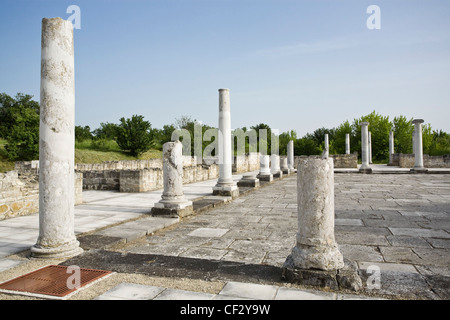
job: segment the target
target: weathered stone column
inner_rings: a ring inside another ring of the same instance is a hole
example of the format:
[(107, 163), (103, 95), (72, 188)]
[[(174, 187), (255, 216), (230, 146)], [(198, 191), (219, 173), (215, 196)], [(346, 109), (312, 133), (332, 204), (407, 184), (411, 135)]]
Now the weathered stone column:
[(367, 122), (362, 122), (360, 123), (361, 129), (361, 148), (362, 164), (360, 167), (359, 171), (365, 173), (370, 173), (373, 171), (372, 170), (369, 165), (369, 155), (368, 134), (368, 127), (369, 123)]
[(389, 162), (391, 165), (393, 161), (394, 147), (394, 134), (393, 130), (390, 130), (389, 137)]
[(414, 139), (414, 146), (415, 162), (414, 167), (411, 171), (420, 172), (424, 172), (428, 170), (424, 168), (423, 159), (423, 154), (422, 133), (422, 123), (425, 121), (422, 119), (415, 119), (411, 122), (415, 125), (414, 132), (415, 132)]
[(283, 173), (285, 175), (290, 175), (290, 169), (289, 169), (287, 160), (289, 160), (285, 157), (284, 157), (280, 159), (280, 169)]
[(346, 154), (350, 154), (350, 134), (347, 133), (345, 136), (345, 152)]
[(369, 164), (372, 164), (372, 144), (371, 133), (369, 130), (368, 135), (368, 143), (369, 159)]
[(218, 142), (219, 162), (219, 176), (218, 181), (215, 187), (213, 187), (213, 194), (217, 195), (237, 197), (239, 194), (239, 190), (232, 177), (232, 152), (231, 129), (230, 100), (229, 89), (219, 89), (219, 129), (218, 136), (219, 144)]
[[(297, 172), (297, 190), (298, 232), (296, 236), (296, 244), (291, 253), (287, 258), (283, 267), (283, 277), (294, 282), (336, 288), (340, 285), (349, 285), (340, 278), (346, 272), (337, 272), (345, 267), (344, 259), (335, 240), (334, 229), (334, 167), (332, 158), (321, 159), (313, 157), (300, 160)], [(354, 264), (351, 271), (347, 266), (346, 280), (352, 279), (353, 284), (348, 286), (358, 289), (361, 285), (361, 281), (357, 274), (357, 269)]]
[(271, 157), (271, 163), (270, 172), (273, 176), (275, 178), (282, 178), (283, 173), (280, 168), (280, 156), (275, 154), (272, 154)]
[(40, 107), (39, 150), (39, 236), (36, 243), (31, 249), (32, 257), (41, 258), (52, 258), (69, 257), (79, 254), (84, 251), (80, 248), (74, 232), (74, 180), (75, 176), (74, 167), (74, 142), (75, 108), (74, 50), (72, 22), (58, 18), (46, 19), (42, 19), (41, 58)]
[(294, 142), (295, 141), (291, 140), (288, 142), (287, 149), (287, 157), (288, 167), (292, 173), (296, 171), (294, 164)]
[(269, 181), (269, 182), (273, 180), (273, 176), (270, 171), (269, 163), (270, 161), (270, 157), (267, 155), (261, 155), (260, 158), (260, 169), (259, 173), (256, 177), (261, 181)]
[(164, 190), (160, 201), (154, 205), (150, 213), (154, 216), (182, 217), (184, 216), (191, 215), (193, 212), (192, 202), (187, 200), (184, 195), (183, 188), (183, 165), (182, 144), (179, 140), (172, 142), (168, 142), (163, 145), (163, 176)]

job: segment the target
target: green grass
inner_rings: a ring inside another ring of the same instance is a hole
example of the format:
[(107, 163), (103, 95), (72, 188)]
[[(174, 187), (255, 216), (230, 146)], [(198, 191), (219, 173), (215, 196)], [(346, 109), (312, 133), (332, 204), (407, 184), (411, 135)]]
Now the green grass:
[[(90, 141), (77, 142), (75, 145), (75, 163), (100, 163), (104, 161), (125, 160), (142, 160), (158, 158), (162, 158), (162, 151), (151, 149), (137, 157), (132, 156), (124, 152), (122, 152), (115, 142), (111, 140), (107, 140), (105, 141), (100, 141), (93, 143)], [(9, 160), (6, 156), (4, 148), (6, 141), (0, 138), (0, 172), (4, 172), (14, 170), (14, 161)]]

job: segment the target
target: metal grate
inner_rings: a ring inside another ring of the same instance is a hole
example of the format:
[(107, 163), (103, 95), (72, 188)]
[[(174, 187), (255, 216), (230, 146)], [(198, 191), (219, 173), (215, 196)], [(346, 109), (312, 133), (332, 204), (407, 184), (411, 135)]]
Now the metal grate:
[(77, 288), (69, 288), (67, 281), (73, 274), (72, 272), (67, 273), (68, 266), (51, 265), (0, 284), (0, 289), (28, 293), (47, 295), (59, 297), (63, 297), (94, 281), (111, 273), (111, 271), (100, 270), (80, 268), (80, 286)]

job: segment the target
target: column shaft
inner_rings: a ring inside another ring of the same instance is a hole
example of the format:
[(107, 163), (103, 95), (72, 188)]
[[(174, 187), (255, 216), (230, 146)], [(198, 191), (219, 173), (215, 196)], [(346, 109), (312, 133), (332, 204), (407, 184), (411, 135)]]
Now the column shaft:
[(31, 249), (32, 256), (42, 258), (70, 257), (82, 252), (74, 232), (74, 136), (75, 114), (75, 91), (73, 29), (72, 23), (59, 18), (44, 19), (42, 21), (40, 104), (39, 159), (39, 236), (37, 242)]

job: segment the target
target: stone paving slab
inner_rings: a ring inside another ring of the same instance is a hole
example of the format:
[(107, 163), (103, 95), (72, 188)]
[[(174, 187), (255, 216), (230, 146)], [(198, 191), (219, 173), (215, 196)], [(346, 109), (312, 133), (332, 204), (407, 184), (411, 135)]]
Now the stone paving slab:
[[(173, 275), (246, 282), (279, 281), (279, 269), (295, 243), (295, 234), (297, 230), (296, 175), (266, 185), (226, 204), (208, 209), (201, 213), (178, 222), (154, 234), (143, 227), (147, 237), (143, 242), (133, 243), (136, 234), (143, 235), (138, 222), (131, 228), (125, 223), (89, 235), (91, 239), (84, 244), (93, 246), (95, 239), (105, 241), (107, 247), (113, 244), (123, 244), (122, 239), (128, 240), (128, 245), (120, 246), (119, 252), (99, 250), (100, 246), (66, 262), (86, 267), (113, 269), (117, 272), (134, 272), (152, 275), (164, 275), (169, 267)], [(336, 238), (344, 257), (357, 261), (364, 283), (369, 279), (368, 266), (376, 265), (380, 268), (381, 288), (363, 291), (357, 295), (336, 293), (336, 299), (365, 298), (365, 294), (385, 297), (413, 299), (450, 299), (450, 267), (449, 247), (450, 243), (450, 176), (429, 174), (397, 175), (366, 175), (349, 173), (335, 176)], [(108, 213), (118, 218), (119, 211), (123, 209), (128, 218), (142, 217), (145, 206), (115, 208), (91, 196), (91, 202), (80, 209), (85, 223), (96, 223), (95, 219), (89, 219), (88, 211), (92, 209), (104, 218), (108, 218)], [(15, 220), (6, 224), (0, 223), (2, 230), (36, 230), (36, 220)], [(0, 253), (5, 255), (16, 252), (18, 246), (22, 251), (27, 247), (22, 243), (0, 242)], [(208, 229), (229, 229), (221, 235), (196, 237), (187, 235), (200, 228)], [(122, 204), (130, 198), (121, 195)], [(380, 192), (381, 196), (373, 195)], [(141, 197), (134, 197), (135, 201)]]

